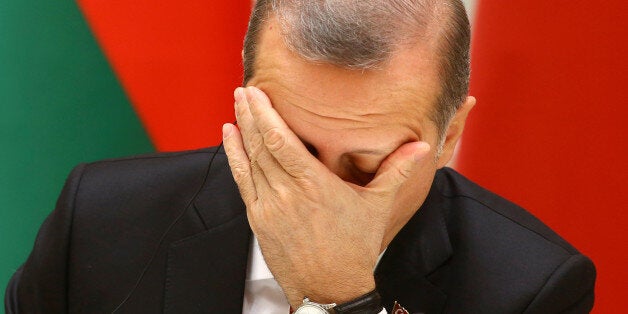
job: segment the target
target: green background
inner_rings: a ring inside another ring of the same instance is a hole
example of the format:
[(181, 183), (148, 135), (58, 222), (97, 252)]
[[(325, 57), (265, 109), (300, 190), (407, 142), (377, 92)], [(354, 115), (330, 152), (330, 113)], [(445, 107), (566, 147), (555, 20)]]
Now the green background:
[(152, 146), (115, 76), (90, 31), (76, 3), (68, 0), (0, 0), (0, 255), (0, 288), (3, 293), (11, 275), (28, 256), (39, 226), (53, 207), (68, 172), (78, 163), (113, 157), (154, 151)]

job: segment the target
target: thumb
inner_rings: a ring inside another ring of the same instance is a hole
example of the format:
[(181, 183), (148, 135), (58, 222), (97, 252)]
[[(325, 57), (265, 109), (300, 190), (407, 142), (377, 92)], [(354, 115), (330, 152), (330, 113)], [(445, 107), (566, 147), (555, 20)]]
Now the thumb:
[(395, 192), (405, 182), (406, 182), (413, 172), (420, 166), (427, 156), (431, 148), (429, 144), (425, 142), (419, 141), (404, 144), (392, 153), (383, 161), (374, 178), (366, 187), (382, 191)]

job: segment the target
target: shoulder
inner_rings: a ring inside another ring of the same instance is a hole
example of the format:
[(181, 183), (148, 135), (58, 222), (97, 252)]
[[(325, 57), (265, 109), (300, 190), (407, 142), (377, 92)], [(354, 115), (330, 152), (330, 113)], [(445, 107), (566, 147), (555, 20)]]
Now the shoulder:
[(94, 162), (82, 164), (76, 167), (69, 176), (66, 185), (71, 182), (77, 186), (76, 192), (77, 202), (92, 199), (105, 202), (122, 200), (126, 196), (133, 196), (140, 199), (142, 195), (155, 195), (159, 193), (170, 197), (188, 193), (201, 185), (205, 177), (209, 175), (209, 166), (212, 162), (211, 172), (215, 176), (218, 172), (230, 175), (224, 151), (216, 147), (196, 150), (164, 153), (156, 153), (102, 160)]
[(67, 182), (74, 186), (72, 195), (68, 195), (72, 203), (69, 207), (73, 208), (73, 231), (95, 232), (91, 229), (96, 225), (103, 226), (102, 230), (113, 230), (113, 235), (122, 228), (131, 224), (138, 230), (151, 230), (160, 225), (169, 223), (180, 209), (188, 206), (190, 201), (194, 199), (209, 177), (213, 180), (231, 180), (231, 175), (227, 166), (224, 151), (215, 147), (199, 150), (169, 153), (159, 153), (104, 160), (80, 165), (72, 173)]
[[(474, 226), (470, 225), (467, 227), (484, 228), (492, 229), (499, 226), (515, 229), (528, 233), (540, 243), (551, 246), (558, 250), (563, 251), (567, 254), (577, 253), (576, 249), (532, 214), (525, 209), (473, 182), (451, 168), (444, 168), (439, 170), (435, 178), (434, 187), (443, 198), (447, 213), (452, 222), (465, 225), (476, 222), (481, 224)], [(499, 229), (491, 231), (498, 233)]]
[(127, 181), (128, 183), (141, 182), (150, 179), (191, 179), (201, 174), (203, 170), (206, 170), (211, 160), (215, 163), (225, 162), (226, 158), (223, 150), (214, 147), (196, 150), (179, 152), (161, 153), (156, 153), (104, 160), (83, 164), (77, 168), (82, 168), (79, 174), (73, 172), (73, 175), (80, 175), (83, 184), (99, 180), (102, 184), (113, 183), (117, 181)]
[(466, 296), (457, 301), (470, 307), (474, 304), (491, 304), (495, 306), (494, 310), (499, 312), (514, 304), (520, 312), (529, 311), (535, 307), (548, 309), (554, 307), (558, 310), (564, 310), (581, 301), (583, 309), (592, 305), (593, 289), (595, 277), (595, 269), (590, 259), (583, 255), (574, 247), (525, 209), (477, 185), (452, 169), (446, 168), (438, 171), (433, 187), (440, 198), (452, 247), (454, 252), (449, 264), (455, 275), (451, 289)]

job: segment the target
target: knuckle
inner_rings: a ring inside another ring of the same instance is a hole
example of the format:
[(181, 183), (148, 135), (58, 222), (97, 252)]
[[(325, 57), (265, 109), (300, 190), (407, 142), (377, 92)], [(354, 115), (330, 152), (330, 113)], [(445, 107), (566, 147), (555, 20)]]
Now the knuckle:
[[(255, 159), (257, 164), (260, 165), (262, 165), (262, 167), (265, 165), (272, 165), (274, 162), (272, 156), (267, 152), (259, 152), (261, 153), (257, 154)], [(255, 169), (259, 170), (259, 167), (253, 167), (253, 169)]]
[(262, 150), (263, 143), (263, 139), (258, 134), (254, 134), (256, 135), (252, 136), (249, 142), (249, 146), (250, 154), (254, 156), (259, 155)]
[(307, 171), (304, 166), (302, 162), (298, 160), (297, 156), (289, 155), (285, 156), (287, 157), (282, 158), (281, 162), (281, 166), (288, 172), (294, 176), (297, 177), (305, 177), (309, 178), (309, 175), (305, 174)]
[(235, 113), (237, 118), (244, 117), (245, 113), (246, 113), (245, 108), (245, 106), (241, 104), (236, 103), (235, 108)]
[(319, 175), (309, 168), (305, 167), (306, 168), (300, 167), (295, 170), (295, 177), (297, 181), (299, 186), (306, 191), (310, 192), (310, 193), (319, 191), (320, 186), (317, 183), (317, 179)]
[(407, 168), (402, 165), (389, 165), (385, 170), (387, 178), (391, 185), (396, 186), (400, 185), (407, 181), (410, 177), (412, 173), (412, 169)]
[(272, 192), (273, 196), (273, 198), (281, 203), (284, 203), (289, 201), (293, 194), (287, 188), (283, 187), (275, 187)]
[(264, 132), (263, 137), (264, 142), (268, 148), (270, 150), (274, 152), (278, 151), (284, 148), (286, 144), (286, 140), (277, 127), (274, 127)]
[(395, 167), (395, 170), (398, 176), (399, 182), (402, 182), (408, 180), (410, 177), (411, 171), (408, 169), (407, 169), (400, 167)]
[(405, 169), (402, 167), (395, 166), (390, 169), (391, 173), (388, 175), (390, 184), (395, 187), (402, 185), (405, 182), (410, 178), (411, 173), (412, 172), (407, 169)]
[(242, 183), (244, 180), (250, 176), (249, 174), (250, 170), (248, 164), (240, 163), (236, 163), (231, 166), (231, 171), (235, 181), (238, 183)]
[(302, 180), (303, 180), (312, 184), (314, 183), (319, 174), (309, 167), (300, 167), (298, 172)]
[(239, 190), (240, 192), (240, 196), (247, 206), (252, 202), (254, 201), (255, 193), (252, 191), (240, 188)]

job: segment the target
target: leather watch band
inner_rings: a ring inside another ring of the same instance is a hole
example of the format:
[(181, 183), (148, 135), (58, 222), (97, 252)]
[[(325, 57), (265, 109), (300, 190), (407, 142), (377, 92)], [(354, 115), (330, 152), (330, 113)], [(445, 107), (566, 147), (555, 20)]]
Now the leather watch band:
[(379, 294), (376, 290), (374, 290), (353, 300), (348, 302), (337, 305), (333, 308), (333, 313), (338, 314), (377, 314), (381, 312), (383, 308), (381, 302), (381, 298)]

